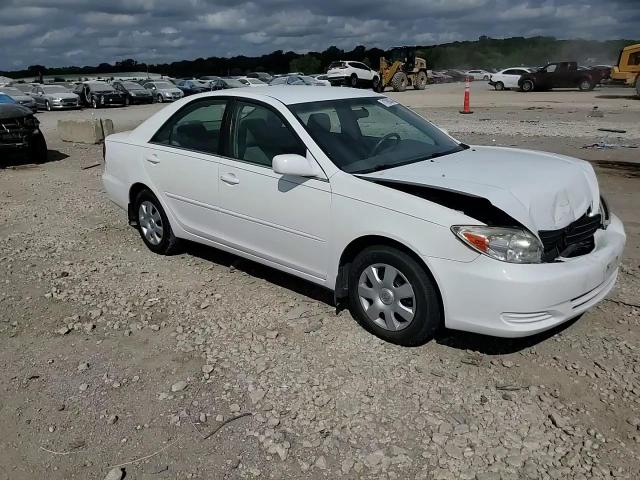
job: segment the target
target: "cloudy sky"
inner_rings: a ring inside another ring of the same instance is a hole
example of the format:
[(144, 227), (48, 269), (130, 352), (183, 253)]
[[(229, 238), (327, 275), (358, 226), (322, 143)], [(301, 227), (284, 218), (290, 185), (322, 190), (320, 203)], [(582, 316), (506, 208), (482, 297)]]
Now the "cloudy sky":
[(495, 37), (549, 35), (565, 38), (587, 38), (602, 39), (639, 37), (640, 0), (254, 0), (0, 0), (0, 70), (15, 70), (37, 63), (49, 66), (89, 65), (129, 58), (153, 63), (213, 56), (258, 55), (278, 49), (299, 51), (322, 50), (333, 44), (348, 50), (359, 44), (384, 48), (399, 44), (429, 44), (476, 38), (483, 34)]

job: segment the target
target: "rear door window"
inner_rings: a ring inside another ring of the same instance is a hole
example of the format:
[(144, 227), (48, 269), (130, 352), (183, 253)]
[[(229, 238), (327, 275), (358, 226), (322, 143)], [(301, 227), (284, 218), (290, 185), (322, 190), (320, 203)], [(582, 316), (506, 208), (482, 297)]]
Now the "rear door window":
[(223, 119), (227, 103), (226, 99), (209, 98), (192, 102), (180, 110), (164, 124), (152, 138), (151, 143), (163, 145), (211, 154), (218, 154), (220, 149), (220, 142)]

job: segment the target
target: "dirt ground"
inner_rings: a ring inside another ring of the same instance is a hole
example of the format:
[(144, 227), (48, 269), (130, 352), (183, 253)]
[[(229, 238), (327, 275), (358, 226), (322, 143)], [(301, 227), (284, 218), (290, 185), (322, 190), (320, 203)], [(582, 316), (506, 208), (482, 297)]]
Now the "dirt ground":
[[(468, 143), (519, 146), (563, 153), (593, 161), (605, 196), (626, 226), (628, 241), (617, 286), (609, 298), (577, 320), (545, 334), (522, 340), (507, 340), (447, 331), (422, 347), (404, 348), (386, 344), (361, 329), (345, 310), (336, 315), (330, 293), (298, 279), (215, 250), (189, 243), (181, 255), (161, 258), (148, 251), (122, 212), (109, 202), (100, 184), (101, 166), (83, 170), (101, 159), (101, 147), (61, 143), (54, 128), (57, 118), (93, 115), (95, 111), (39, 113), (50, 148), (48, 164), (37, 165), (13, 163), (0, 170), (0, 441), (0, 480), (63, 479), (290, 479), (356, 478), (377, 479), (640, 479), (640, 149), (640, 104), (623, 89), (537, 94), (528, 98), (516, 92), (494, 92), (475, 84), (471, 116), (459, 116), (460, 87), (446, 85), (396, 96)], [(131, 127), (161, 106), (153, 105), (97, 112), (121, 129)], [(628, 131), (618, 135), (597, 130), (599, 124)], [(596, 101), (605, 117), (588, 117)], [(602, 141), (612, 148), (582, 148)]]

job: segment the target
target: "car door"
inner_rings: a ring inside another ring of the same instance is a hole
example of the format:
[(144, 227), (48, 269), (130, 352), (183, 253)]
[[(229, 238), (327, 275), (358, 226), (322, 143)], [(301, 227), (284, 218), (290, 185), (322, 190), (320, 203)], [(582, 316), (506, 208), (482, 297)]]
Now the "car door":
[(220, 161), (219, 193), (220, 205), (219, 234), (226, 243), (244, 252), (289, 268), (317, 280), (325, 280), (327, 268), (327, 241), (331, 200), (330, 184), (327, 179), (284, 176), (272, 171), (272, 160), (275, 155), (293, 153), (310, 156), (306, 148), (285, 118), (271, 106), (260, 102), (243, 99), (234, 103), (227, 157)]
[(208, 97), (190, 102), (177, 111), (156, 133), (142, 153), (145, 167), (157, 194), (161, 196), (165, 204), (185, 231), (198, 236), (214, 240), (217, 225), (218, 189), (218, 165), (222, 143), (222, 131), (227, 99), (218, 97)]
[(518, 81), (521, 75), (520, 70), (510, 69), (503, 72), (501, 76), (505, 88), (518, 88)]
[(358, 62), (351, 62), (351, 65), (356, 68), (356, 73), (359, 79), (369, 81), (373, 79), (374, 74), (372, 70), (366, 65), (362, 63)]

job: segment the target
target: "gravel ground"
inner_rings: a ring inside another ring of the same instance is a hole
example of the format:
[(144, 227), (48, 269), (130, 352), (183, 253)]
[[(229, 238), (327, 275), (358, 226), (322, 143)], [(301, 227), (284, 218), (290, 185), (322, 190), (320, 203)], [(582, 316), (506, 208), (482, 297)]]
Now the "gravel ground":
[[(630, 234), (617, 287), (608, 300), (565, 327), (533, 338), (515, 341), (444, 331), (436, 340), (416, 349), (387, 345), (361, 329), (346, 312), (335, 313), (330, 293), (294, 277), (191, 243), (180, 256), (160, 257), (148, 252), (122, 212), (107, 200), (100, 183), (101, 167), (82, 169), (100, 159), (100, 147), (64, 144), (56, 140), (52, 113), (46, 125), (51, 161), (41, 166), (16, 165), (0, 170), (0, 280), (6, 286), (0, 290), (0, 454), (0, 479), (205, 479), (266, 478), (483, 479), (638, 478), (640, 474), (640, 240), (638, 169), (636, 149), (582, 150), (582, 140), (560, 132), (573, 132), (585, 116), (567, 121), (572, 127), (537, 129), (534, 123), (506, 122), (518, 135), (465, 128), (452, 107), (428, 109), (465, 142), (516, 145), (590, 157), (594, 159), (603, 190)], [(515, 107), (503, 106), (475, 114), (474, 125), (490, 124), (477, 118), (483, 115), (499, 118)], [(552, 124), (566, 106), (552, 107), (544, 122)], [(638, 123), (611, 120), (618, 127), (631, 131)]]

